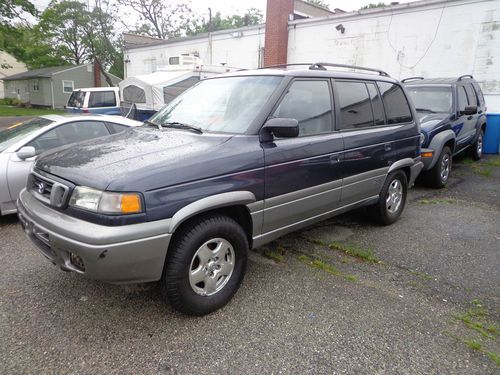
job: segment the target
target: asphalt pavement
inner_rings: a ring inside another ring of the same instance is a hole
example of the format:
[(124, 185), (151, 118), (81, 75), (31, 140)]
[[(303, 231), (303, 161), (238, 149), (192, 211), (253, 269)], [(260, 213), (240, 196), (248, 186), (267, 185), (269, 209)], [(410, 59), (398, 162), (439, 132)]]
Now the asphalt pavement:
[(0, 116), (0, 130), (8, 127), (19, 122), (25, 121), (32, 118), (37, 116)]
[(75, 373), (80, 374), (349, 374), (498, 374), (498, 325), (500, 321), (500, 176), (499, 157), (488, 157), (477, 164), (463, 158), (456, 163), (448, 189), (434, 190), (419, 186), (412, 190), (401, 220), (391, 226), (383, 227), (372, 224), (362, 209), (289, 235), (251, 253), (247, 275), (238, 293), (226, 307), (208, 316), (197, 318), (181, 316), (165, 304), (155, 284), (121, 287), (84, 279), (75, 274), (60, 271), (35, 251), (25, 237), (15, 217), (0, 218), (0, 374)]

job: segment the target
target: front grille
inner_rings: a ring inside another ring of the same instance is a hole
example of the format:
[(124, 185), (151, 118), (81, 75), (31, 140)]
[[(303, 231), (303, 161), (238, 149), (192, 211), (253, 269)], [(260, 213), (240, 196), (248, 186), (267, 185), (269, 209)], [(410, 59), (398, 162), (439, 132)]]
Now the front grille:
[(33, 171), (28, 178), (28, 190), (38, 199), (48, 205), (58, 208), (63, 208), (66, 206), (69, 196), (70, 188), (62, 183), (52, 180)]

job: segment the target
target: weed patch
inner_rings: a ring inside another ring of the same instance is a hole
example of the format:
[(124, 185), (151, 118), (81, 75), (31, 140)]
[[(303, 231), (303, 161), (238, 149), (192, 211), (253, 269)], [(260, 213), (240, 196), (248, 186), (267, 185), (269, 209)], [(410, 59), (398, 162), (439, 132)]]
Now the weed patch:
[(353, 275), (344, 274), (339, 271), (336, 267), (329, 263), (324, 260), (317, 258), (312, 258), (306, 255), (299, 255), (298, 260), (312, 267), (316, 268), (325, 272), (333, 275), (342, 277), (347, 280), (354, 282), (357, 281), (357, 277)]
[(375, 255), (372, 249), (368, 248), (362, 248), (361, 246), (353, 244), (347, 244), (334, 241), (328, 246), (332, 249), (341, 251), (348, 255), (356, 257), (372, 263), (382, 263)]
[(264, 256), (277, 262), (283, 262), (284, 258), (283, 254), (284, 254), (285, 249), (281, 246), (277, 246), (275, 250), (269, 249), (265, 251), (264, 252)]
[(458, 200), (453, 198), (433, 198), (429, 199), (420, 199), (418, 202), (418, 203), (423, 204), (440, 205), (438, 204), (454, 204), (458, 203)]

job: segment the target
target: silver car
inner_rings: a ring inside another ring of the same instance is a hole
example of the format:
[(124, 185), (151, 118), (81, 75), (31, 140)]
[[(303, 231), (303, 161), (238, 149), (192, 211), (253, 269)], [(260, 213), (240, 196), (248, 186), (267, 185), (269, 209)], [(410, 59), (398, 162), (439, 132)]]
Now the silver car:
[(139, 122), (118, 116), (95, 115), (91, 116), (83, 115), (76, 116), (46, 115), (15, 124), (0, 131), (0, 216), (17, 212), (16, 201), (20, 192), (26, 185), (28, 175), (32, 164), (39, 154), (58, 147), (116, 133), (125, 130), (126, 127), (143, 125)]

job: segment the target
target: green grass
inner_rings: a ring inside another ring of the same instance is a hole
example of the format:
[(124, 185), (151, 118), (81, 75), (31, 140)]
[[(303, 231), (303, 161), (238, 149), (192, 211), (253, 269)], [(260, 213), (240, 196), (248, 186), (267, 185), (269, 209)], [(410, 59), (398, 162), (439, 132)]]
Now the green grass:
[(495, 362), (496, 365), (500, 367), (500, 355), (496, 353), (488, 351), (485, 351), (485, 352), (492, 361)]
[(300, 261), (312, 267), (316, 268), (325, 272), (333, 275), (342, 277), (347, 280), (353, 282), (357, 281), (357, 277), (353, 275), (349, 275), (341, 273), (336, 267), (330, 264), (324, 260), (317, 258), (312, 258), (306, 255), (300, 255), (298, 258)]
[(494, 156), (490, 158), (489, 159), (482, 163), (483, 164), (487, 166), (496, 167), (500, 167), (500, 157), (498, 156)]
[(61, 114), (65, 112), (62, 110), (58, 110), (39, 108), (23, 108), (0, 105), (0, 116), (34, 116), (52, 114)]
[(426, 198), (418, 200), (418, 203), (423, 204), (434, 204), (438, 205), (439, 204), (454, 204), (458, 202), (458, 200), (451, 198), (437, 198), (425, 199)]
[(482, 346), (479, 342), (472, 340), (464, 340), (465, 343), (470, 349), (475, 350), (481, 350)]
[(478, 332), (482, 336), (494, 340), (498, 334), (498, 326), (494, 324), (489, 324), (484, 321), (488, 318), (488, 313), (486, 309), (484, 309), (480, 301), (476, 299), (470, 302), (475, 306), (466, 311), (465, 313), (456, 315), (455, 319), (460, 321), (464, 323), (467, 327)]
[(265, 251), (264, 252), (264, 256), (277, 262), (283, 262), (284, 258), (284, 256), (283, 255), (285, 250), (284, 249), (282, 246), (277, 246), (275, 250), (269, 249)]
[(348, 255), (356, 257), (372, 263), (382, 263), (375, 255), (372, 249), (366, 248), (362, 248), (360, 245), (342, 243), (335, 241), (328, 246), (332, 249), (341, 251)]

